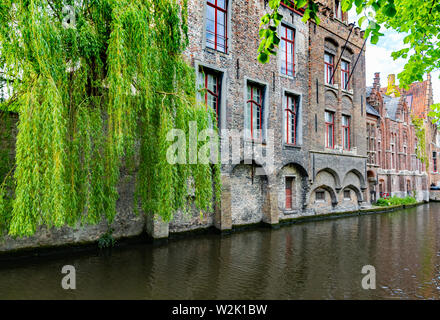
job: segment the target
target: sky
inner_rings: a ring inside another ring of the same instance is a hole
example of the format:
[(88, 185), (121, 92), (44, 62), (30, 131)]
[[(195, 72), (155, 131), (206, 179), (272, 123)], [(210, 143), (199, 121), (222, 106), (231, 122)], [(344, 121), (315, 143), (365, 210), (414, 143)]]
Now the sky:
[[(366, 56), (366, 82), (367, 86), (371, 86), (373, 82), (375, 72), (380, 72), (381, 84), (382, 87), (387, 86), (387, 76), (390, 74), (396, 74), (396, 82), (398, 81), (397, 76), (403, 69), (406, 61), (403, 59), (393, 60), (391, 53), (404, 47), (403, 40), (406, 34), (401, 34), (391, 30), (381, 30), (381, 32), (385, 34), (376, 45), (371, 44), (369, 39), (367, 43)], [(433, 86), (434, 103), (440, 103), (440, 71), (435, 71), (431, 75)], [(354, 8), (349, 13), (349, 22), (356, 22), (356, 26), (358, 19)], [(364, 27), (366, 24), (364, 21)]]

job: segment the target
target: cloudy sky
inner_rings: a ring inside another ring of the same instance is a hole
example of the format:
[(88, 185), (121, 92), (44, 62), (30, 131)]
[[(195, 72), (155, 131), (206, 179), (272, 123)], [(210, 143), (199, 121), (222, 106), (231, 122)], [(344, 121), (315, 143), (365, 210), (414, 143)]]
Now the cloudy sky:
[[(367, 87), (372, 85), (375, 72), (380, 72), (381, 76), (381, 86), (384, 87), (387, 85), (387, 76), (390, 74), (396, 74), (396, 81), (398, 81), (397, 74), (401, 72), (406, 61), (403, 59), (393, 60), (391, 53), (404, 47), (403, 40), (405, 34), (400, 34), (394, 31), (386, 30), (380, 30), (385, 34), (376, 45), (372, 45), (369, 40), (367, 43), (366, 60), (366, 77)], [(434, 72), (432, 75), (434, 102), (439, 104), (440, 100), (440, 79), (439, 81), (440, 72)], [(356, 26), (358, 20), (354, 8), (349, 13), (349, 22), (356, 21)], [(364, 21), (364, 28), (366, 24)]]

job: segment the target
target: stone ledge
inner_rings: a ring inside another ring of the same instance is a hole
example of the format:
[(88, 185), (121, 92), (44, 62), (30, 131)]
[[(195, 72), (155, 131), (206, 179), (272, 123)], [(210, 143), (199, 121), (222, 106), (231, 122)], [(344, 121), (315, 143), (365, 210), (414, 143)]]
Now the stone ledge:
[[(327, 220), (359, 216), (364, 215), (391, 212), (408, 208), (412, 208), (427, 203), (425, 202), (408, 205), (401, 205), (386, 207), (376, 207), (372, 208), (326, 214), (304, 216), (300, 217), (283, 219), (278, 224), (270, 224), (262, 222), (232, 226), (232, 229), (226, 230), (219, 230), (211, 226), (206, 228), (190, 230), (176, 233), (170, 233), (168, 238), (153, 239), (145, 232), (135, 236), (118, 238), (115, 249), (127, 245), (141, 243), (166, 244), (170, 240), (176, 240), (193, 236), (200, 236), (209, 234), (228, 235), (238, 232), (260, 228), (274, 229), (293, 224)], [(0, 261), (15, 260), (22, 258), (26, 258), (52, 256), (84, 252), (90, 252), (98, 250), (97, 241), (82, 241), (71, 244), (55, 245), (44, 245), (39, 247), (23, 248), (0, 252)]]

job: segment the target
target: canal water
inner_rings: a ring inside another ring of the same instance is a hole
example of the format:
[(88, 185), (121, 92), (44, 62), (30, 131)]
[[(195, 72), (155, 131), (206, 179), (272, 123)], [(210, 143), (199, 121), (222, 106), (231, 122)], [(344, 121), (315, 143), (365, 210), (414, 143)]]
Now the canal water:
[[(228, 236), (206, 235), (176, 240), (160, 246), (143, 244), (113, 249), (111, 254), (85, 253), (54, 258), (43, 258), (0, 263), (0, 299), (440, 299), (440, 204), (433, 203), (396, 212), (290, 225), (277, 230), (259, 229), (235, 233)], [(76, 290), (67, 291), (62, 289), (61, 282), (64, 275), (60, 271), (64, 265), (73, 265), (76, 269)], [(376, 290), (364, 290), (361, 285), (364, 275), (361, 271), (366, 264), (376, 267)]]

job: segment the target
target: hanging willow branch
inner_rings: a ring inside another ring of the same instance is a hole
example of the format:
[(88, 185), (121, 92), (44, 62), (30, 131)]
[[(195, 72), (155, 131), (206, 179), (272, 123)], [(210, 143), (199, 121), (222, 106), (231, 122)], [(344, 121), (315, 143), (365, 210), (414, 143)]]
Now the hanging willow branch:
[(2, 203), (8, 199), (4, 192), (0, 194), (0, 216), (9, 217), (9, 234), (16, 236), (32, 235), (41, 224), (49, 227), (74, 226), (79, 222), (93, 224), (105, 218), (111, 223), (116, 215), (117, 190), (121, 169), (129, 162), (137, 162), (136, 181), (136, 196), (146, 214), (157, 214), (168, 222), (176, 210), (188, 208), (188, 181), (194, 181), (196, 207), (203, 211), (212, 210), (212, 200), (219, 195), (219, 165), (170, 165), (165, 157), (170, 143), (166, 138), (167, 133), (175, 127), (188, 133), (190, 121), (197, 121), (198, 131), (213, 126), (204, 106), (196, 102), (194, 70), (184, 61), (182, 54), (187, 44), (187, 0), (117, 0), (83, 1), (82, 5), (75, 8), (74, 25), (66, 28), (59, 17), (64, 5), (71, 5), (73, 1), (28, 0), (24, 1), (0, 0), (0, 49), (3, 57), (0, 67), (9, 79), (18, 79), (11, 83), (14, 92), (21, 93), (15, 97), (19, 113), (19, 129), (16, 146), (15, 195), (10, 213)]

